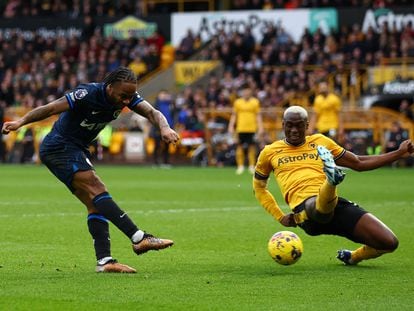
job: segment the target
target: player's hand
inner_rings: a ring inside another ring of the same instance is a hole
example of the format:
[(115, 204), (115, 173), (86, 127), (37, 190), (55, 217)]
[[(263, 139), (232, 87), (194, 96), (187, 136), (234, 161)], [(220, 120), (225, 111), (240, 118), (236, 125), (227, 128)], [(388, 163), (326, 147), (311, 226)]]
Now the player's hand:
[(413, 142), (409, 139), (402, 142), (399, 147), (399, 151), (403, 154), (403, 157), (406, 157), (413, 154), (414, 152), (414, 146)]
[(296, 227), (297, 225), (294, 219), (294, 214), (292, 213), (290, 213), (285, 215), (281, 218), (280, 222), (283, 226), (288, 227)]
[(176, 132), (172, 129), (168, 127), (165, 127), (160, 129), (162, 139), (167, 143), (171, 143), (176, 144), (179, 140), (180, 138), (177, 132)]
[(15, 131), (20, 128), (21, 124), (21, 122), (19, 121), (8, 121), (3, 124), (2, 131), (3, 134), (7, 134), (11, 131)]

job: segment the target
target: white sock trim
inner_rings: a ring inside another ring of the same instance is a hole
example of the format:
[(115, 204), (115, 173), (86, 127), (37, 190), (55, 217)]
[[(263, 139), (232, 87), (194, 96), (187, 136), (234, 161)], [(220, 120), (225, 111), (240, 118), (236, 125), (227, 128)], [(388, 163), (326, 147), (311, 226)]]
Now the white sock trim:
[(98, 265), (104, 265), (109, 261), (113, 259), (111, 256), (106, 257), (102, 258), (97, 261)]
[(137, 243), (141, 241), (143, 239), (144, 235), (144, 231), (140, 230), (139, 230), (131, 237), (131, 241), (134, 243)]

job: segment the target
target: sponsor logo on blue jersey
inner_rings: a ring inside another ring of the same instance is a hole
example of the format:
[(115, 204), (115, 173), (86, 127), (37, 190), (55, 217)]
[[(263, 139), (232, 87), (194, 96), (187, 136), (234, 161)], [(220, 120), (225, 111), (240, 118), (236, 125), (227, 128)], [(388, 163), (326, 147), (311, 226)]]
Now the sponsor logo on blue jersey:
[(74, 93), (74, 98), (79, 100), (80, 99), (84, 98), (88, 93), (89, 92), (85, 89), (77, 89)]

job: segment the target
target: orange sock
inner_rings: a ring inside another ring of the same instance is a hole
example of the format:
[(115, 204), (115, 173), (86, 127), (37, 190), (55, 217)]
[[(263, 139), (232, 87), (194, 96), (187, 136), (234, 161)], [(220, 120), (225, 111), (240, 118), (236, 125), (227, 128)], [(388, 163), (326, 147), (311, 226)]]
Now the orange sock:
[(391, 251), (383, 250), (378, 250), (368, 246), (364, 245), (353, 251), (352, 250), (351, 257), (352, 263), (357, 263), (363, 260), (371, 259), (376, 258), (386, 253), (390, 252)]
[(316, 199), (316, 209), (319, 213), (324, 214), (331, 214), (337, 204), (338, 198), (336, 188), (336, 186), (333, 186), (326, 181), (322, 184), (322, 185), (319, 191), (319, 193)]
[(256, 158), (256, 146), (252, 145), (251, 144), (248, 148), (248, 160), (250, 168), (255, 166)]
[(237, 146), (236, 151), (236, 162), (238, 167), (244, 166), (245, 159), (244, 150), (242, 146)]

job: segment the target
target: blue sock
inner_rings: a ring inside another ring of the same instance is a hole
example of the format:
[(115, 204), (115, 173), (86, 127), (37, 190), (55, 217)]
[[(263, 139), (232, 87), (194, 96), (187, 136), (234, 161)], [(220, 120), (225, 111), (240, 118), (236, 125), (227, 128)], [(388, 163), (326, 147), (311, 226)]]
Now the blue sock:
[(103, 216), (110, 221), (118, 228), (129, 238), (131, 239), (134, 234), (138, 231), (137, 227), (125, 212), (119, 208), (117, 204), (113, 201), (112, 197), (106, 192), (98, 195), (93, 199), (94, 206), (99, 212)]
[(89, 231), (93, 239), (94, 243), (95, 252), (97, 260), (107, 257), (111, 256), (110, 246), (110, 242), (109, 227), (108, 220), (100, 214), (89, 214), (87, 218), (87, 222)]

